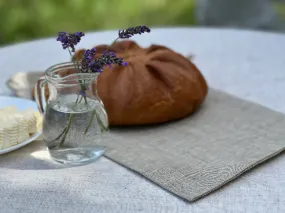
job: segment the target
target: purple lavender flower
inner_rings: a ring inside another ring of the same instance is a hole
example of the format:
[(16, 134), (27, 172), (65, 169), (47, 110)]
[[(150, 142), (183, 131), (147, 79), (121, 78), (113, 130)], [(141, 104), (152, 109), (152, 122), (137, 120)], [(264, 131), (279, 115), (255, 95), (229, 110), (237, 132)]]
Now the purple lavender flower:
[(68, 42), (68, 37), (66, 32), (60, 32), (59, 31), (58, 36), (56, 40), (61, 42), (64, 50), (65, 49), (68, 47), (69, 40)]
[(84, 53), (81, 61), (81, 70), (84, 72), (88, 72), (88, 71), (91, 61), (95, 55), (96, 53), (96, 48), (92, 48), (91, 50), (87, 49)]
[(128, 66), (128, 62), (124, 62), (126, 61), (122, 62), (123, 67), (124, 66)]
[(103, 70), (104, 64), (98, 59), (93, 60), (89, 65), (89, 68), (90, 72), (95, 72), (93, 73), (97, 72), (99, 73), (103, 72)]
[[(78, 69), (78, 72), (84, 72), (82, 73), (91, 72), (97, 72), (102, 73), (104, 66), (112, 67), (112, 65), (126, 66), (129, 64), (122, 59), (124, 58), (117, 57), (115, 52), (107, 52), (108, 48), (102, 55), (97, 58), (92, 60), (96, 54), (96, 49), (94, 48), (89, 50), (89, 49), (85, 51), (79, 65), (77, 61), (75, 65)], [(63, 49), (67, 49), (72, 52), (75, 52), (75, 47), (81, 40), (81, 36), (82, 38), (85, 34), (82, 32), (69, 33), (63, 32), (58, 33), (57, 41), (61, 42)], [(130, 27), (124, 30), (119, 30), (118, 37), (115, 41), (120, 38), (129, 38), (137, 34), (148, 33), (151, 31), (147, 26), (138, 26), (134, 27)]]
[(80, 41), (82, 36), (83, 38), (84, 34), (85, 33), (80, 32), (72, 33), (67, 34), (66, 32), (59, 32), (58, 35), (57, 41), (60, 41), (62, 45), (63, 49), (70, 48), (72, 52), (75, 52), (75, 47)]
[(125, 38), (129, 38), (135, 35), (136, 34), (141, 34), (147, 32), (148, 34), (151, 30), (146, 26), (138, 26), (134, 27), (131, 27), (124, 30), (119, 30), (118, 35), (118, 37), (123, 39)]
[(101, 73), (103, 70), (104, 66), (108, 66), (111, 67), (113, 63), (114, 64), (121, 66), (121, 65), (126, 66), (128, 65), (128, 63), (123, 61), (123, 59), (115, 56), (117, 55), (113, 52), (106, 52), (105, 50), (101, 56), (94, 60), (89, 63), (89, 70), (92, 72), (97, 72)]
[(113, 64), (119, 65), (123, 65), (126, 64), (123, 60), (123, 58), (121, 58), (117, 57), (115, 52), (108, 52), (104, 51), (102, 55), (99, 57), (99, 61), (100, 59), (104, 65), (108, 65), (111, 66)]

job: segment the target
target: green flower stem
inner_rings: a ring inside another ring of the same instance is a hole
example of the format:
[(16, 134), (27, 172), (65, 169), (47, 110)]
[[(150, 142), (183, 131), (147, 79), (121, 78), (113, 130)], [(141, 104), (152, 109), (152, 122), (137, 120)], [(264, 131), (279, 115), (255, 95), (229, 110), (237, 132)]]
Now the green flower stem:
[(81, 96), (79, 101), (75, 103), (81, 103), (81, 102), (83, 98), (83, 96)]
[(64, 130), (64, 135), (62, 139), (60, 144), (59, 145), (60, 148), (62, 146), (64, 142), (66, 137), (71, 125), (72, 120), (75, 114), (71, 114), (69, 118), (67, 126), (65, 132)]
[[(80, 68), (77, 60), (75, 61), (73, 61), (73, 63), (75, 67), (76, 68), (78, 73), (80, 72)], [(72, 52), (71, 54), (70, 48), (67, 48), (71, 57), (72, 57)]]
[[(82, 83), (81, 80), (79, 80), (80, 88), (81, 86), (81, 90), (84, 94), (85, 90), (86, 90), (84, 84), (85, 84), (84, 80)], [(73, 63), (75, 67), (76, 68), (78, 73), (80, 73), (80, 67), (77, 60), (76, 60), (74, 61), (73, 62)], [(72, 53), (70, 49), (71, 48), (67, 48), (71, 57), (72, 57)], [(84, 101), (85, 99), (85, 103), (87, 103), (87, 100), (85, 96)]]
[(105, 51), (107, 52), (109, 50), (109, 46), (110, 48), (119, 38), (120, 37), (117, 38), (109, 45)]
[(61, 134), (56, 138), (52, 141), (54, 141), (58, 140), (65, 132), (66, 131), (66, 127), (65, 127)]
[(77, 95), (76, 104), (78, 102), (79, 98), (80, 95)]
[[(61, 147), (64, 143), (67, 135), (69, 131), (73, 118), (75, 114), (70, 114), (68, 122), (66, 127), (65, 127), (63, 131), (55, 140), (59, 139), (63, 134), (63, 137), (60, 143), (57, 147)], [(79, 80), (79, 84), (81, 88), (81, 90), (84, 94), (83, 96), (82, 94), (79, 100), (79, 96), (81, 95), (78, 95), (75, 103), (76, 104), (81, 102), (84, 97), (84, 101), (86, 105), (87, 103), (88, 105), (87, 100), (85, 93), (86, 88), (85, 83), (84, 81)], [(77, 61), (73, 61), (74, 65), (78, 72), (78, 73), (80, 72), (80, 68), (78, 63)], [(87, 132), (91, 125), (94, 115), (93, 115), (91, 120), (90, 121), (88, 125), (89, 126), (86, 131)], [(72, 54), (69, 48), (68, 49), (70, 56), (72, 56)]]
[(109, 130), (108, 129), (108, 127), (104, 126), (104, 125), (100, 117), (97, 113), (95, 109), (92, 113), (90, 120), (88, 124), (87, 128), (86, 128), (84, 133), (87, 134), (88, 131), (93, 121), (94, 117), (95, 115), (97, 120), (98, 121), (100, 126), (101, 132)]
[(95, 109), (94, 112), (96, 116), (97, 121), (98, 121), (101, 128), (101, 132), (109, 130), (108, 129), (108, 127), (104, 126), (104, 125), (101, 119), (100, 118), (100, 117), (97, 113)]
[[(99, 123), (101, 130), (101, 132), (109, 130), (108, 129), (108, 127), (104, 126), (104, 125), (101, 119), (100, 120), (100, 116), (97, 113), (95, 109), (92, 113), (90, 120), (87, 127), (84, 132), (86, 135), (93, 121), (94, 117), (95, 114), (97, 120)], [(119, 37), (117, 38), (107, 47), (106, 52), (110, 49), (108, 48), (113, 45), (119, 38)], [(84, 97), (85, 101), (86, 104), (87, 102), (86, 97)]]
[(95, 109), (92, 113), (91, 118), (86, 129), (85, 128), (84, 134), (88, 134), (87, 133), (91, 125), (94, 118), (95, 113)]
[[(58, 147), (62, 146), (64, 142), (70, 127), (74, 114), (72, 114), (69, 116), (69, 120), (67, 124), (67, 125), (59, 136), (55, 139), (53, 140), (55, 141), (59, 139), (62, 135), (64, 135), (63, 139), (62, 139), (60, 144), (56, 147)], [(79, 96), (81, 95), (78, 95), (75, 103), (76, 104), (81, 102), (83, 98), (83, 97), (82, 95), (79, 100)]]

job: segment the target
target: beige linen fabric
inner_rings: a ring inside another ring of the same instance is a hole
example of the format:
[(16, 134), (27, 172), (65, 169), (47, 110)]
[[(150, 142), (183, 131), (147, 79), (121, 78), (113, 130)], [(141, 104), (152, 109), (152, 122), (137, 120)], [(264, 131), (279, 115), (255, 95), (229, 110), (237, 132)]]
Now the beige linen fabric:
[(242, 100), (217, 90), (211, 89), (207, 98), (204, 104), (200, 110), (192, 116), (176, 122), (148, 127), (122, 128), (112, 129), (108, 140), (104, 142), (109, 148), (105, 156), (141, 174), (150, 180), (171, 192), (189, 201), (193, 201), (209, 193), (227, 183), (256, 165), (276, 155), (285, 149), (285, 115), (268, 109), (262, 106)]

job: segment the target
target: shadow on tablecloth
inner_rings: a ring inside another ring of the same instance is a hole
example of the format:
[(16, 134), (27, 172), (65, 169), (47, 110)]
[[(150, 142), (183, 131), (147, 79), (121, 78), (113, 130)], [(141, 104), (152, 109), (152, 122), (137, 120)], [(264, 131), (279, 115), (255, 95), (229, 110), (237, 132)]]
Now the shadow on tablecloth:
[(24, 170), (37, 170), (58, 169), (65, 168), (64, 166), (52, 160), (49, 156), (49, 154), (45, 147), (43, 143), (43, 141), (35, 141), (19, 149), (9, 153), (7, 153), (1, 156), (0, 161), (0, 167), (2, 168), (6, 168)]

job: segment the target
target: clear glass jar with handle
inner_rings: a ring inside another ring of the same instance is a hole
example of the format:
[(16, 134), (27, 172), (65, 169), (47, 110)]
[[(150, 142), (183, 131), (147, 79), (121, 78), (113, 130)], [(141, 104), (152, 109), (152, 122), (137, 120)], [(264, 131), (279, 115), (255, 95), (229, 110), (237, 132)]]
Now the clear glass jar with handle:
[(44, 76), (37, 83), (35, 90), (35, 98), (41, 113), (43, 113), (43, 138), (51, 157), (58, 162), (66, 164), (84, 164), (95, 160), (103, 155), (105, 148), (102, 144), (103, 135), (108, 131), (108, 118), (103, 103), (98, 95), (96, 83), (99, 73), (77, 73), (74, 63), (62, 63), (53, 66), (47, 69)]

